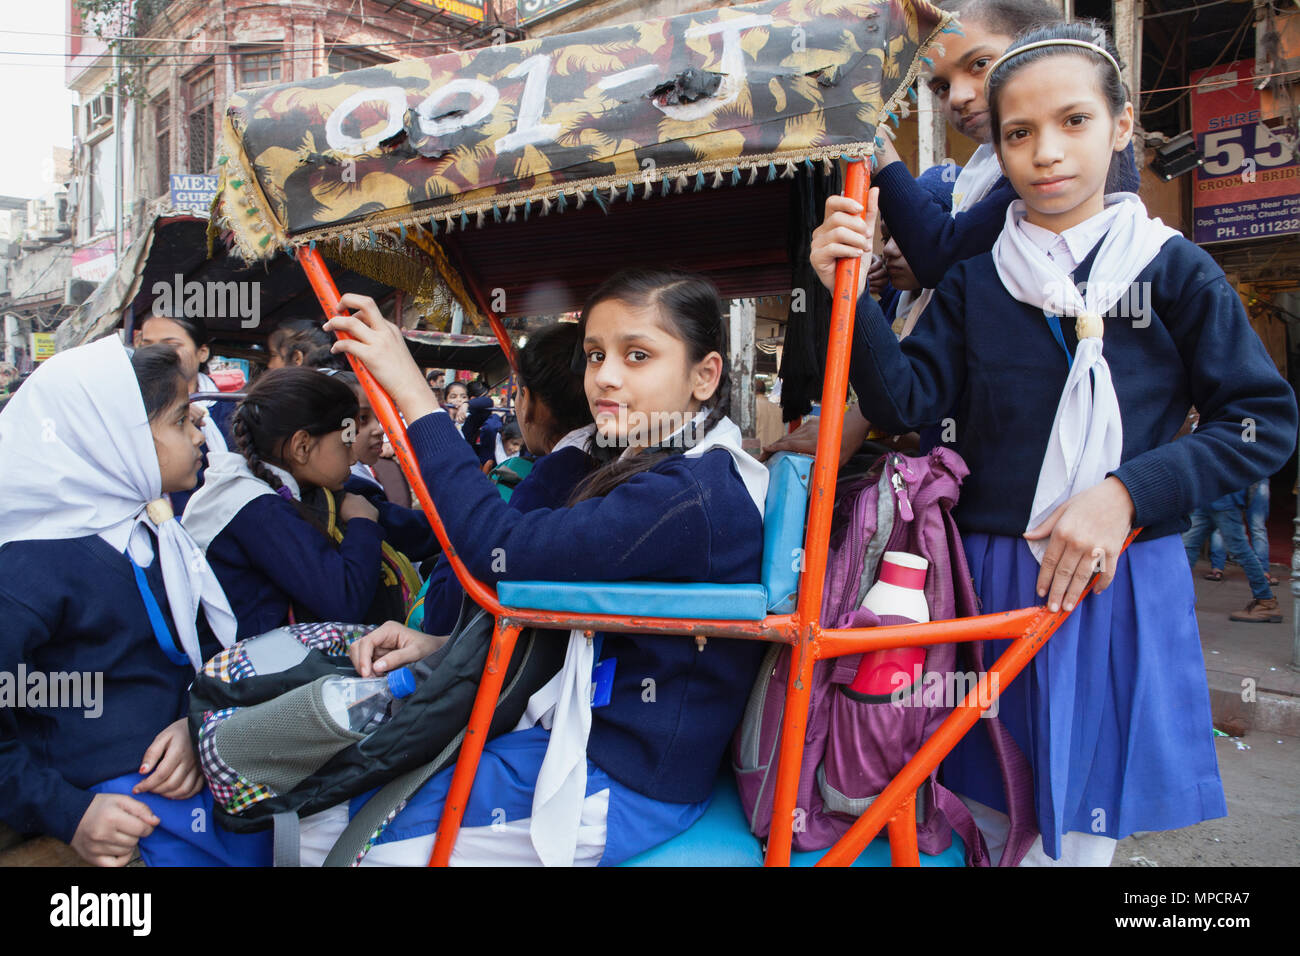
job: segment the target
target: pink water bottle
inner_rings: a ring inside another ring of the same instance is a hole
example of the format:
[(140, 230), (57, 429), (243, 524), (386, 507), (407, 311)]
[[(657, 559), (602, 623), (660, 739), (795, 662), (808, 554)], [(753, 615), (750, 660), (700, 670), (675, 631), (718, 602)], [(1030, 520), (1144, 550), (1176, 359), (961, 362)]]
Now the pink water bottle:
[[(884, 553), (878, 579), (867, 594), (862, 606), (880, 616), (902, 617), (917, 623), (927, 623), (931, 618), (923, 591), (929, 562), (922, 557), (905, 552), (890, 551)], [(920, 682), (926, 651), (924, 647), (883, 650), (864, 653), (855, 678), (847, 689), (855, 695), (899, 699), (909, 693)]]

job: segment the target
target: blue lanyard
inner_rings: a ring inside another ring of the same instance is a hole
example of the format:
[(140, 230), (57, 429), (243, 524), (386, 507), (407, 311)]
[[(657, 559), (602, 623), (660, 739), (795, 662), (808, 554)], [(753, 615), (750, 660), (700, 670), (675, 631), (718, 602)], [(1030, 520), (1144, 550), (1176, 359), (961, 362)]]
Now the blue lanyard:
[(169, 629), (156, 599), (149, 586), (143, 571), (128, 554), (128, 559), (133, 569), (137, 587), (143, 599), (157, 643), (171, 662), (178, 665), (186, 665), (190, 663), (187, 655), (176, 648)]
[(1072, 356), (1065, 342), (1060, 321), (1060, 317), (1044, 311), (1044, 315), (1054, 338), (1064, 352), (1067, 359), (1067, 367), (1072, 367)]

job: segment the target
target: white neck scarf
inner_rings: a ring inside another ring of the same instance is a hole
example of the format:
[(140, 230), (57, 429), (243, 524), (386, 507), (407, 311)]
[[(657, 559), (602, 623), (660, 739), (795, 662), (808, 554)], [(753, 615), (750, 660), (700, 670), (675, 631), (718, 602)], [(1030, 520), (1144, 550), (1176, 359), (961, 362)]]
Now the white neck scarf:
[[(203, 483), (188, 502), (182, 519), (186, 529), (200, 548), (206, 552), (212, 542), (244, 506), (258, 497), (278, 494), (271, 486), (252, 472), (243, 456), (237, 452), (210, 453)], [(268, 462), (263, 462), (263, 466), (278, 477), (295, 500), (302, 500), (298, 483), (289, 472)]]
[(162, 491), (158, 458), (140, 389), (125, 349), (115, 337), (110, 337), (54, 355), (25, 383), (0, 415), (0, 483), (7, 505), (0, 513), (0, 545), (9, 541), (66, 539), (97, 534), (117, 550), (135, 558), (138, 565), (152, 563), (146, 526), (156, 534), (165, 590), (181, 647), (196, 670), (202, 666), (196, 620), (201, 607), (217, 639), (226, 647), (233, 642), (237, 623), (221, 587), (199, 548), (173, 516)]
[[(552, 731), (537, 780), (529, 829), (531, 841), (540, 860), (547, 866), (572, 866), (575, 857), (587, 781), (586, 749), (591, 726), (591, 677), (594, 661), (594, 646), (580, 630), (572, 630), (562, 671), (530, 699), (525, 715), (515, 729), (526, 729), (540, 722)], [(700, 442), (682, 454), (691, 459), (717, 448), (725, 448), (732, 456), (740, 476), (761, 517), (764, 511), (768, 479), (767, 469), (742, 448), (740, 429), (728, 418), (721, 419)], [(707, 412), (695, 418), (698, 423)]]
[[(1002, 178), (1003, 173), (995, 152), (990, 144), (981, 144), (961, 170), (954, 184), (950, 216), (954, 218), (960, 213), (967, 211), (984, 198), (995, 183)], [(896, 314), (904, 320), (898, 335), (900, 340), (907, 337), (912, 331), (933, 297), (933, 289), (901, 292)]]
[[(1068, 498), (1099, 483), (1121, 463), (1123, 437), (1120, 410), (1109, 368), (1103, 355), (1102, 318), (1126, 293), (1137, 276), (1178, 232), (1149, 217), (1138, 196), (1127, 192), (1105, 196), (1106, 206), (1120, 205), (1096, 255), (1083, 295), (1068, 275), (1017, 226), (1026, 213), (1024, 201), (1018, 200), (1009, 206), (1005, 226), (994, 246), (993, 257), (1000, 280), (1012, 297), (1053, 315), (1075, 317), (1078, 345), (1062, 392), (1044, 456), (1026, 531), (1039, 526)], [(1049, 540), (1028, 542), (1040, 563)]]

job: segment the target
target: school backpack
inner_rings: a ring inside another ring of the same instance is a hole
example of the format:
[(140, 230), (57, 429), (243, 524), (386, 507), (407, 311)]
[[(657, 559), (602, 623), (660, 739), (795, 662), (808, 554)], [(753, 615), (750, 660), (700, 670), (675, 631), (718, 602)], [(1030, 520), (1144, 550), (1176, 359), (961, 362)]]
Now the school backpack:
[[(954, 450), (938, 447), (922, 458), (887, 453), (865, 477), (847, 484), (836, 499), (821, 618), (827, 628), (857, 628), (906, 623), (906, 619), (876, 613), (861, 607), (886, 551), (906, 551), (929, 561), (924, 590), (932, 621), (977, 614), (977, 600), (952, 512), (967, 467)], [(810, 707), (795, 813), (793, 844), (796, 850), (819, 850), (836, 843), (953, 709), (947, 688), (960, 687), (962, 697), (975, 683), (957, 679), (958, 645), (942, 644), (927, 647), (921, 682), (897, 699), (877, 703), (846, 692), (861, 663), (862, 654), (819, 661), (814, 665)], [(734, 764), (741, 799), (753, 833), (763, 839), (770, 833), (780, 735), (791, 656), (790, 646), (775, 643), (768, 652), (733, 743)], [(987, 851), (967, 807), (937, 781), (936, 770), (921, 787), (917, 797), (917, 832), (920, 851), (935, 855), (950, 847), (953, 829), (964, 839), (968, 865), (988, 865)], [(1032, 781), (1028, 764), (996, 717), (979, 720), (992, 734), (1008, 796), (1012, 825), (1002, 865), (1015, 865), (1033, 840)], [(964, 654), (974, 673), (981, 671), (982, 649), (975, 641)]]
[[(385, 541), (381, 543), (381, 558), (380, 579), (375, 598), (367, 612), (367, 620), (379, 622), (387, 620), (405, 620), (416, 601), (423, 586), (419, 575), (406, 555), (395, 549)], [(326, 533), (335, 544), (341, 543), (343, 539), (343, 528), (339, 518), (336, 497), (329, 489), (321, 488), (320, 493), (326, 509)]]
[[(329, 623), (296, 624), (237, 642), (207, 662), (193, 683), (190, 696), (190, 730), (213, 796), (215, 819), (223, 828), (243, 832), (275, 827), (276, 865), (297, 865), (297, 822), (301, 819), (379, 787), (337, 841), (325, 865), (345, 865), (359, 860), (424, 781), (456, 760), (491, 641), (494, 618), (467, 598), (453, 633), (443, 647), (412, 667), (418, 686), (388, 720), (366, 735), (353, 732), (327, 716), (321, 688), (330, 677), (357, 677), (347, 655), (347, 646), (374, 628), (364, 625)], [(522, 716), (528, 699), (561, 668), (567, 645), (561, 634), (530, 629), (520, 632), (487, 737), (510, 731)]]

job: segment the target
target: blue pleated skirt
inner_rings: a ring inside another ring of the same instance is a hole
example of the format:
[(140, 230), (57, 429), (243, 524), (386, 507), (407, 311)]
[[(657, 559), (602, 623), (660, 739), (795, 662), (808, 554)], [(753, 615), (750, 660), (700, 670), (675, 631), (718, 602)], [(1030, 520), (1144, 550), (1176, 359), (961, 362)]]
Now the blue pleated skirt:
[[(1082, 601), (1015, 681), (1002, 688), (999, 716), (1026, 755), (1033, 770), (1037, 822), (1048, 856), (1059, 858), (1059, 837), (1067, 832), (1093, 833), (1119, 839), (1138, 831), (1175, 829), (1227, 814), (1214, 746), (1207, 680), (1196, 617), (1193, 584), (1180, 536), (1171, 535), (1133, 544), (1120, 558), (1111, 587)], [(1022, 538), (968, 533), (963, 541), (983, 614), (1043, 604), (1035, 592), (1039, 566)], [(948, 788), (1006, 812), (998, 766), (986, 733), (977, 723), (943, 764), (943, 781)], [(991, 665), (1009, 641), (987, 644), (985, 666)]]

